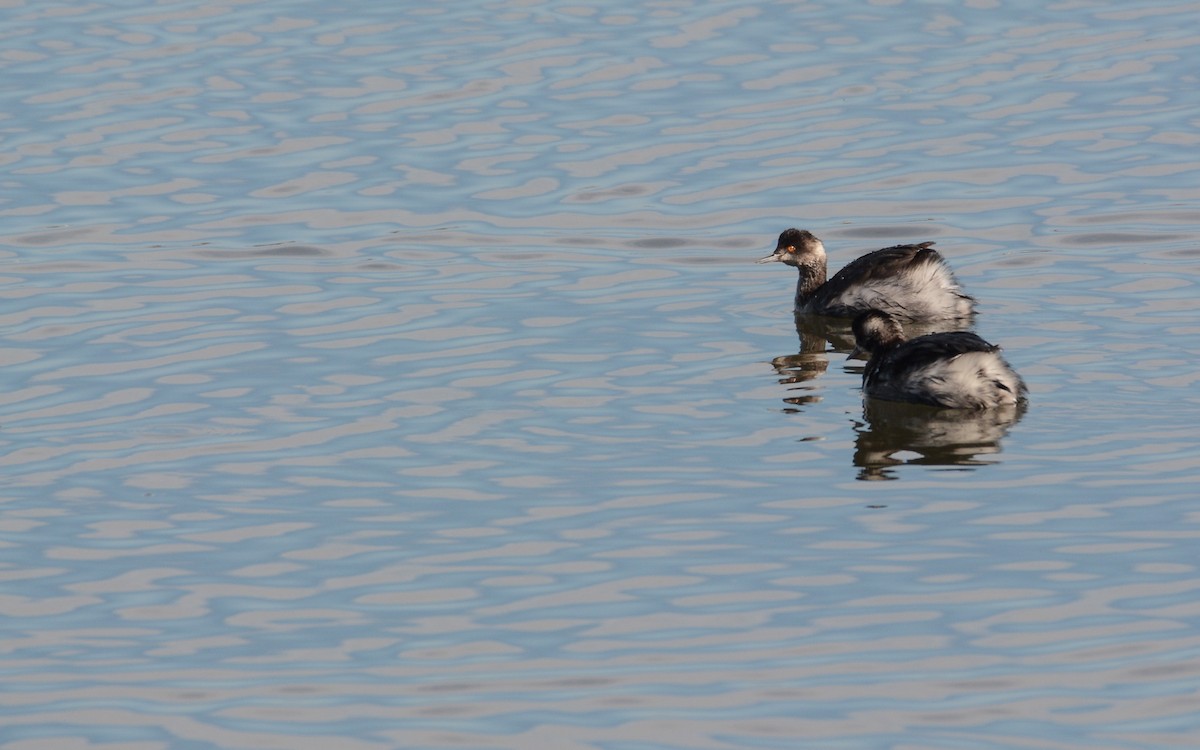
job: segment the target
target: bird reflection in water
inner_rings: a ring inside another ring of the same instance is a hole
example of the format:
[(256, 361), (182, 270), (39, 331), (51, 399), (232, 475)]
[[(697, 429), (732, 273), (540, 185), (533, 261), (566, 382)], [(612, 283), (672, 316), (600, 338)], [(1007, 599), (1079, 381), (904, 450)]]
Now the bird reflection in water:
[[(857, 435), (853, 464), (860, 468), (859, 480), (891, 480), (899, 478), (892, 469), (907, 464), (963, 468), (994, 463), (986, 457), (1001, 452), (1000, 441), (1024, 414), (1026, 403), (987, 409), (944, 409), (918, 404), (864, 399), (863, 420), (854, 424)], [(801, 346), (798, 353), (776, 357), (771, 361), (781, 384), (788, 386), (789, 396), (782, 400), (793, 407), (785, 411), (800, 412), (804, 406), (821, 401), (820, 389), (812, 382), (828, 370), (831, 354), (852, 352), (855, 343), (849, 320), (797, 313), (794, 319)], [(961, 321), (912, 324), (913, 335), (963, 328)], [(846, 370), (861, 377), (864, 362), (847, 362)]]
[(790, 395), (782, 400), (786, 403), (798, 408), (785, 409), (785, 412), (799, 412), (801, 407), (821, 401), (818, 391), (810, 382), (828, 370), (829, 363), (828, 349), (831, 343), (834, 351), (850, 351), (854, 345), (853, 334), (848, 325), (848, 321), (811, 315), (797, 314), (794, 319), (800, 342), (800, 351), (795, 354), (775, 357), (771, 363), (779, 376), (779, 383), (788, 387)]
[(965, 467), (994, 463), (985, 457), (1001, 452), (1000, 441), (1025, 413), (1025, 403), (978, 410), (964, 409), (944, 409), (917, 404), (866, 399), (864, 403), (864, 420), (854, 426), (857, 434), (853, 464), (861, 469), (857, 478), (861, 480), (889, 480), (899, 478), (889, 469), (906, 464)]
[[(798, 407), (821, 401), (817, 388), (809, 382), (826, 372), (829, 365), (829, 352), (848, 353), (855, 348), (855, 340), (849, 319), (798, 313), (793, 317), (800, 344), (799, 353), (776, 357), (771, 362), (778, 375), (780, 384), (790, 386), (789, 391), (796, 394), (783, 399), (785, 403)], [(785, 412), (798, 412), (798, 409), (785, 409)]]

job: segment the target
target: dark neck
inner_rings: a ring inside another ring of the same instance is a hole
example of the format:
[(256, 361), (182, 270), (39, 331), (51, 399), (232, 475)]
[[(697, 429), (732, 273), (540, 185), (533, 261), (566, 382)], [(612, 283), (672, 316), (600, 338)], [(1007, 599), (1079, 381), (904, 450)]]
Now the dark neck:
[(801, 265), (797, 266), (799, 273), (795, 302), (797, 307), (803, 307), (810, 299), (814, 292), (826, 282), (826, 268), (823, 263), (819, 266), (815, 265)]

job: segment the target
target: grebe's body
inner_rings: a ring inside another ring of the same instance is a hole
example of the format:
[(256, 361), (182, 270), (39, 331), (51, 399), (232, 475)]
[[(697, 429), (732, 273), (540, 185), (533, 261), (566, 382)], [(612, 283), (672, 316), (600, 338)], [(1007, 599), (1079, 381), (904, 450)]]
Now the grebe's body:
[(973, 314), (975, 300), (962, 290), (945, 260), (932, 246), (932, 242), (888, 247), (857, 258), (832, 277), (827, 279), (827, 257), (822, 242), (809, 231), (789, 229), (780, 234), (774, 254), (757, 261), (761, 263), (776, 261), (798, 268), (799, 276), (795, 299), (795, 312), (849, 318), (869, 309), (878, 309), (904, 321), (967, 321)]
[(942, 407), (979, 409), (1015, 404), (1025, 400), (1027, 389), (1021, 378), (999, 354), (1000, 349), (973, 333), (965, 331), (942, 332), (906, 339), (898, 321), (887, 313), (872, 309), (856, 317), (852, 325), (856, 341), (856, 352), (871, 355), (863, 374), (863, 391), (870, 398), (918, 403)]

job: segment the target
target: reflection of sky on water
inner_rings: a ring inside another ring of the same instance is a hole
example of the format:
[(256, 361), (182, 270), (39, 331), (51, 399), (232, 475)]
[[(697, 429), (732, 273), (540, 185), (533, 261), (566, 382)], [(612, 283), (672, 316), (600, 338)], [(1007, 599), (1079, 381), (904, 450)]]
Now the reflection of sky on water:
[(354, 216), (334, 225), (362, 230), (374, 222), (361, 211), (385, 211), (378, 221), (422, 228), (454, 223), (564, 230), (587, 215), (621, 216), (624, 228), (648, 232), (685, 226), (758, 234), (784, 216), (828, 225), (843, 219), (960, 215), (952, 227), (992, 229), (1017, 222), (1038, 207), (1053, 217), (1091, 206), (1121, 203), (1133, 192), (1178, 201), (1187, 180), (1163, 180), (1196, 170), (1177, 156), (1190, 142), (1187, 104), (1170, 96), (1189, 76), (1190, 34), (1158, 13), (1096, 9), (948, 9), (932, 15), (890, 9), (774, 5), (575, 11), (537, 5), (499, 13), (476, 4), (403, 9), (353, 8), (314, 17), (311, 5), (237, 6), (66, 12), (48, 5), (14, 11), (7, 68), (15, 82), (6, 97), (9, 111), (33, 114), (12, 119), (9, 163), (23, 189), (14, 199), (27, 215), (134, 220), (142, 231), (158, 226), (216, 229)]
[[(0, 748), (108, 744), (125, 747), (508, 747), (789, 747), (800, 737), (853, 746), (1186, 747), (1194, 733), (1191, 598), (1197, 585), (1192, 507), (1197, 469), (1196, 187), (1191, 16), (1175, 7), (714, 4), (594, 6), (553, 3), (410, 6), (252, 3), (138, 6), (41, 3), (0, 11), (2, 201), (0, 454), (8, 706), (0, 720)], [(865, 408), (839, 332), (792, 327), (792, 272), (752, 265), (786, 225), (806, 226), (824, 238), (834, 270), (862, 252), (899, 241), (934, 240), (982, 306), (977, 326), (1025, 376), (1034, 391), (1026, 414), (956, 416)]]

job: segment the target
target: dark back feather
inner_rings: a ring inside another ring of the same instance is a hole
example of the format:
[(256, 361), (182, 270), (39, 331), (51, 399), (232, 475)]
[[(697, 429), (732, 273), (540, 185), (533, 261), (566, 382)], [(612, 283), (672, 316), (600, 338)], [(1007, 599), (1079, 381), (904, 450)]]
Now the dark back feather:
[[(885, 393), (895, 397), (901, 393), (903, 399), (936, 405), (983, 407), (991, 405), (988, 401), (968, 393), (956, 394), (947, 402), (944, 396), (936, 396), (924, 389), (914, 390), (912, 386), (921, 370), (936, 362), (948, 362), (961, 355), (973, 352), (986, 353), (999, 353), (1000, 347), (991, 344), (972, 332), (957, 331), (935, 333), (911, 339), (875, 352), (866, 366), (863, 376), (864, 389), (868, 392)], [(1001, 380), (990, 380), (992, 387), (1011, 392), (1010, 388)]]
[(883, 285), (927, 264), (946, 265), (942, 255), (932, 248), (933, 241), (915, 244), (897, 245), (870, 252), (853, 260), (840, 270), (814, 293), (808, 304), (814, 309), (828, 310), (832, 314), (853, 314), (856, 310), (840, 310), (834, 302), (853, 287), (870, 287), (877, 284)]

